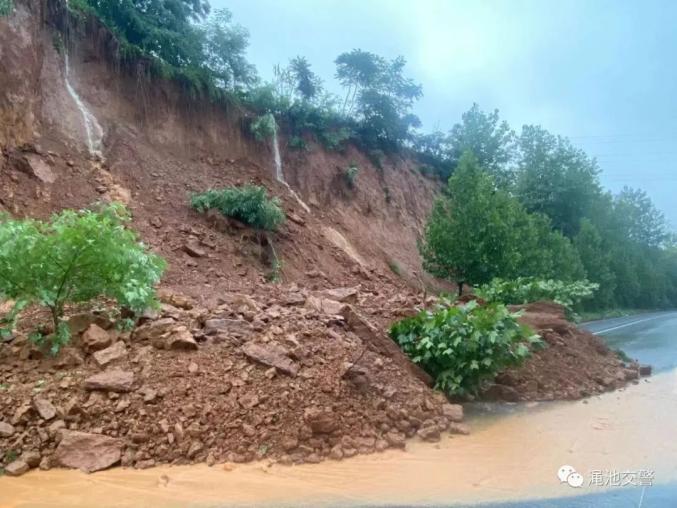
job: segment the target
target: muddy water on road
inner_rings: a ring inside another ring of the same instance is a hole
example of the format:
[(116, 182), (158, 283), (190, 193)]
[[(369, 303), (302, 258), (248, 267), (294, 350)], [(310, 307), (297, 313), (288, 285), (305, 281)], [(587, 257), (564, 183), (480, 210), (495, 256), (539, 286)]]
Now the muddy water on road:
[(164, 467), (140, 471), (119, 469), (88, 475), (68, 470), (34, 471), (21, 478), (0, 478), (0, 507), (7, 507), (128, 507), (151, 506), (155, 508), (248, 505), (316, 505), (458, 503), (572, 495), (599, 492), (600, 487), (572, 488), (556, 480), (556, 471), (563, 464), (572, 465), (586, 477), (591, 470), (656, 470), (656, 483), (676, 481), (677, 477), (677, 445), (674, 422), (677, 417), (677, 372), (672, 371), (641, 382), (624, 390), (592, 398), (586, 402), (556, 403), (520, 408), (508, 414), (483, 413), (470, 416), (472, 435), (448, 437), (438, 444), (410, 443), (407, 452), (388, 452), (344, 461), (291, 467), (263, 464), (239, 465), (228, 471), (219, 465), (210, 468), (206, 466)]

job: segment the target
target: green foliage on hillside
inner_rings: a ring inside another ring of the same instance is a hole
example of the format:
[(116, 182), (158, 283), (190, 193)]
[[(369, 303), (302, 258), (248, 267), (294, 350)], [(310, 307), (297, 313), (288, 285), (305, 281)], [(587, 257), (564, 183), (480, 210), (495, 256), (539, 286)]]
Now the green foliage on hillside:
[(442, 307), (433, 312), (423, 311), (414, 317), (405, 319), (394, 324), (389, 333), (414, 363), (418, 364), (435, 379), (436, 388), (452, 395), (473, 395), (485, 380), (491, 380), (499, 372), (507, 367), (517, 365), (530, 355), (531, 348), (541, 343), (541, 339), (527, 327), (517, 323), (518, 314), (510, 312), (503, 304), (497, 303), (480, 306), (474, 301), (461, 306)]
[(445, 192), (435, 203), (425, 230), (424, 238), (420, 245), (425, 269), (434, 275), (458, 283), (460, 292), (465, 283), (473, 285), (487, 283), (497, 277), (537, 276), (550, 277), (562, 276), (566, 279), (573, 279), (584, 275), (579, 257), (569, 240), (551, 229), (548, 219), (541, 215), (528, 213), (515, 197), (497, 186), (492, 176), (481, 168), (476, 158), (467, 151), (460, 159), (457, 169), (450, 178)]
[(600, 285), (584, 280), (568, 282), (558, 280), (546, 280), (529, 277), (520, 277), (513, 280), (494, 279), (489, 284), (485, 284), (476, 289), (475, 294), (488, 302), (497, 302), (507, 304), (524, 304), (543, 300), (552, 301), (563, 306), (572, 314), (581, 302), (592, 297)]
[(265, 187), (250, 185), (240, 187), (232, 187), (221, 189), (211, 189), (203, 193), (195, 194), (191, 197), (191, 206), (199, 212), (203, 213), (210, 209), (215, 209), (221, 212), (225, 217), (231, 217), (260, 230), (274, 231), (285, 221), (285, 215), (281, 208), (277, 198), (269, 198)]
[(7, 16), (12, 13), (12, 12), (14, 8), (13, 0), (0, 0), (0, 16)]
[(251, 125), (250, 130), (258, 141), (262, 141), (270, 139), (276, 134), (277, 126), (274, 118), (272, 114), (268, 113), (255, 118)]
[[(677, 307), (677, 260), (675, 238), (662, 215), (642, 190), (626, 188), (616, 195), (601, 190), (597, 162), (565, 138), (553, 135), (541, 127), (526, 125), (518, 136), (495, 112), (487, 114), (474, 105), (446, 135), (440, 132), (416, 137), (415, 144), (425, 168), (445, 177), (452, 174), (446, 194), (433, 209), (422, 247), (428, 269), (434, 274), (459, 282), (486, 283), (493, 277), (512, 279), (523, 276), (570, 281), (587, 279), (600, 286), (596, 296), (582, 304), (589, 310), (615, 307), (628, 308)], [(477, 176), (470, 179), (462, 158), (457, 157), (463, 150), (473, 151), (478, 169), (492, 181)], [(483, 180), (467, 203), (463, 203), (463, 189), (453, 189), (460, 184), (454, 178), (460, 172), (465, 180)], [(457, 218), (452, 217), (452, 210), (466, 210)], [(508, 232), (506, 228), (517, 231), (516, 235)]]
[(401, 151), (412, 138), (412, 130), (421, 124), (411, 112), (411, 107), (422, 95), (421, 86), (404, 75), (405, 60), (400, 56), (390, 61), (377, 55), (357, 49), (339, 55), (336, 60), (336, 76), (345, 89), (345, 97), (341, 99), (327, 92), (306, 58), (297, 55), (285, 66), (275, 65), (273, 83), (261, 83), (254, 68), (245, 57), (249, 35), (243, 27), (233, 22), (231, 13), (225, 9), (210, 11), (209, 2), (202, 0), (121, 0), (117, 2), (102, 0), (71, 0), (70, 9), (78, 15), (93, 15), (106, 25), (118, 38), (120, 59), (130, 65), (140, 58), (150, 62), (150, 71), (156, 75), (177, 80), (190, 95), (241, 103), (260, 115), (271, 113), (291, 136), (314, 135), (317, 141), (330, 149), (342, 149), (345, 142), (351, 140), (367, 150)]
[(175, 79), (192, 95), (209, 97), (214, 99), (232, 96), (256, 84), (258, 79), (254, 66), (247, 62), (245, 55), (249, 36), (247, 30), (233, 22), (231, 13), (225, 8), (210, 13), (209, 1), (201, 0), (122, 0), (114, 2), (106, 0), (72, 0), (69, 5), (74, 13), (95, 16), (114, 33), (120, 45), (119, 53), (121, 60), (133, 63), (140, 57), (152, 62), (151, 71), (165, 78)]
[(141, 312), (155, 302), (154, 286), (160, 279), (165, 267), (164, 259), (150, 253), (138, 240), (135, 233), (124, 226), (131, 219), (125, 208), (119, 205), (112, 205), (96, 210), (66, 210), (53, 216), (49, 222), (27, 219), (17, 220), (4, 216), (0, 217), (0, 297), (15, 300), (17, 310), (28, 304), (38, 304), (48, 308), (53, 320), (54, 334), (45, 338), (37, 337), (50, 343), (52, 352), (56, 353), (69, 339), (69, 329), (62, 319), (66, 305), (89, 301), (98, 297), (107, 297), (136, 312)]

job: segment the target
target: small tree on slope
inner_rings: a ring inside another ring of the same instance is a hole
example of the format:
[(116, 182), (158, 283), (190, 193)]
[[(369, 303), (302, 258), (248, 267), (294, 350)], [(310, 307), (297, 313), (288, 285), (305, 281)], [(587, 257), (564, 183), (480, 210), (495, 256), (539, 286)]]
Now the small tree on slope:
[(445, 195), (436, 201), (426, 227), (424, 239), (420, 246), (425, 269), (434, 275), (458, 283), (460, 295), (465, 283), (476, 284), (490, 282), (494, 277), (503, 276), (512, 272), (519, 259), (519, 254), (516, 248), (518, 240), (516, 219), (521, 210), (513, 198), (501, 190), (497, 190), (492, 178), (480, 168), (475, 157), (467, 151), (461, 158), (456, 170), (449, 180)]
[(123, 225), (130, 219), (126, 209), (120, 205), (110, 205), (97, 211), (87, 210), (78, 211), (66, 210), (54, 215), (48, 223), (31, 219), (17, 220), (0, 215), (0, 297), (16, 300), (17, 309), (34, 302), (50, 309), (55, 332), (51, 339), (52, 352), (56, 353), (69, 339), (69, 328), (62, 319), (66, 304), (85, 302), (101, 296), (111, 298), (134, 311), (142, 311), (155, 301), (154, 285), (159, 281), (166, 265), (163, 259), (147, 251), (144, 245), (138, 242), (135, 233)]

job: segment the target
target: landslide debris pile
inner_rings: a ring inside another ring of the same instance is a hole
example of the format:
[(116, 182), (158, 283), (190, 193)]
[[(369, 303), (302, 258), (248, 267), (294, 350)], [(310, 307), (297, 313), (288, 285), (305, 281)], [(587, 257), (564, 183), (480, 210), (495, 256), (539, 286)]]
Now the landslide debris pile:
[(294, 284), (273, 289), (264, 297), (225, 292), (210, 306), (200, 306), (187, 296), (166, 290), (161, 291), (162, 308), (144, 316), (133, 332), (119, 332), (104, 313), (88, 312), (71, 315), (69, 322), (76, 339), (55, 358), (42, 355), (23, 334), (0, 346), (0, 447), (5, 452), (0, 464), (10, 474), (20, 474), (32, 467), (74, 467), (90, 472), (118, 464), (140, 468), (163, 464), (239, 462), (266, 459), (286, 464), (338, 459), (405, 446), (405, 439), (417, 435), (428, 441), (438, 440), (442, 431), (465, 433), (461, 409), (425, 385), (424, 378), (365, 315), (396, 313), (415, 304), (415, 297), (365, 291), (358, 287), (314, 291), (302, 290)]
[(494, 383), (484, 392), (483, 397), (487, 399), (496, 399), (514, 402), (518, 401), (553, 400), (575, 400), (623, 387), (629, 382), (636, 382), (640, 376), (640, 366), (634, 362), (626, 362), (607, 346), (601, 338), (587, 331), (577, 327), (566, 319), (564, 306), (549, 302), (537, 302), (522, 307), (525, 312), (520, 320), (534, 329), (543, 339), (547, 346), (534, 352), (520, 367), (508, 369), (498, 375)]

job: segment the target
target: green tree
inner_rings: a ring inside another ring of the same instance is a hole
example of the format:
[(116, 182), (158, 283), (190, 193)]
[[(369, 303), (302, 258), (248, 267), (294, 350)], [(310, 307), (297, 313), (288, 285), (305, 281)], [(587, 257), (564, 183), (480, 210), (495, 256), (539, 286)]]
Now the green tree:
[(475, 102), (469, 110), (462, 115), (462, 121), (453, 126), (446, 142), (449, 152), (448, 156), (454, 166), (465, 151), (470, 151), (476, 156), (481, 167), (493, 175), (498, 185), (505, 188), (511, 187), (514, 177), (511, 166), (515, 149), (515, 135), (506, 121), (501, 121), (498, 110), (488, 113), (483, 112)]
[(203, 20), (209, 12), (209, 2), (201, 0), (121, 0), (113, 2), (106, 0), (80, 0), (91, 7), (102, 21), (112, 28), (118, 37), (148, 54), (153, 55), (176, 68), (200, 64), (202, 59), (202, 40), (200, 32), (195, 22)]
[(30, 219), (18, 220), (4, 216), (0, 218), (0, 296), (16, 300), (19, 308), (33, 302), (50, 309), (54, 327), (54, 335), (50, 338), (54, 354), (69, 340), (69, 328), (62, 320), (66, 304), (85, 302), (101, 296), (116, 300), (119, 304), (139, 313), (155, 302), (154, 286), (160, 279), (165, 267), (164, 260), (148, 252), (145, 246), (138, 242), (135, 233), (124, 226), (131, 218), (121, 205), (110, 205), (99, 210), (65, 211), (53, 216), (48, 223)]
[(392, 150), (401, 146), (403, 142), (409, 138), (411, 129), (420, 126), (420, 120), (410, 112), (413, 103), (422, 96), (422, 87), (404, 76), (405, 59), (399, 56), (390, 62), (371, 53), (357, 49), (341, 55), (336, 59), (337, 70), (336, 77), (346, 90), (342, 114), (353, 115), (358, 122), (357, 131), (360, 139), (365, 147)]
[(0, 0), (0, 16), (7, 16), (12, 13), (14, 7), (13, 0)]
[(585, 277), (585, 271), (577, 251), (569, 239), (565, 237), (558, 231), (552, 229), (551, 221), (547, 216), (535, 213), (530, 214), (520, 206), (516, 216), (517, 249), (519, 254), (519, 259), (514, 273), (504, 276), (532, 277), (565, 281), (572, 281), (581, 279)]
[(554, 228), (571, 238), (577, 233), (582, 219), (589, 216), (595, 202), (601, 194), (598, 178), (598, 168), (595, 160), (590, 158), (581, 150), (576, 148), (565, 138), (552, 135), (540, 126), (523, 126), (519, 142), (519, 158), (517, 170), (516, 194), (528, 211), (542, 213), (550, 217)]
[(219, 87), (231, 91), (239, 91), (250, 87), (259, 81), (255, 67), (247, 61), (245, 54), (248, 44), (249, 33), (245, 28), (232, 22), (232, 13), (226, 9), (219, 9), (210, 15), (203, 27), (205, 38), (204, 42), (205, 62), (206, 67), (213, 73)]
[(345, 115), (351, 115), (357, 104), (357, 99), (362, 90), (377, 86), (382, 77), (386, 62), (383, 58), (375, 54), (358, 49), (355, 49), (350, 52), (343, 53), (337, 57), (335, 61), (336, 67), (336, 78), (345, 89), (345, 97), (343, 102), (342, 113)]
[(302, 100), (310, 102), (317, 98), (322, 91), (322, 84), (320, 78), (311, 70), (311, 66), (305, 57), (298, 56), (290, 61), (290, 68), (295, 81), (295, 92)]
[(617, 217), (626, 238), (648, 247), (659, 247), (668, 237), (667, 227), (664, 215), (654, 205), (645, 192), (639, 189), (633, 189), (626, 186), (616, 197), (614, 204)]
[(424, 239), (420, 246), (425, 269), (433, 275), (450, 280), (458, 284), (460, 294), (465, 283), (474, 284), (486, 283), (497, 277), (503, 277), (514, 272), (519, 256), (517, 249), (518, 234), (515, 226), (519, 212), (519, 204), (505, 192), (497, 189), (491, 176), (481, 169), (475, 157), (467, 151), (461, 158), (456, 170), (449, 180), (445, 194), (436, 201), (426, 226)]
[(575, 245), (589, 280), (598, 284), (600, 288), (590, 306), (598, 308), (611, 308), (614, 303), (614, 294), (616, 287), (615, 276), (611, 268), (611, 254), (596, 227), (589, 219), (585, 218), (582, 222), (578, 233), (574, 240)]

